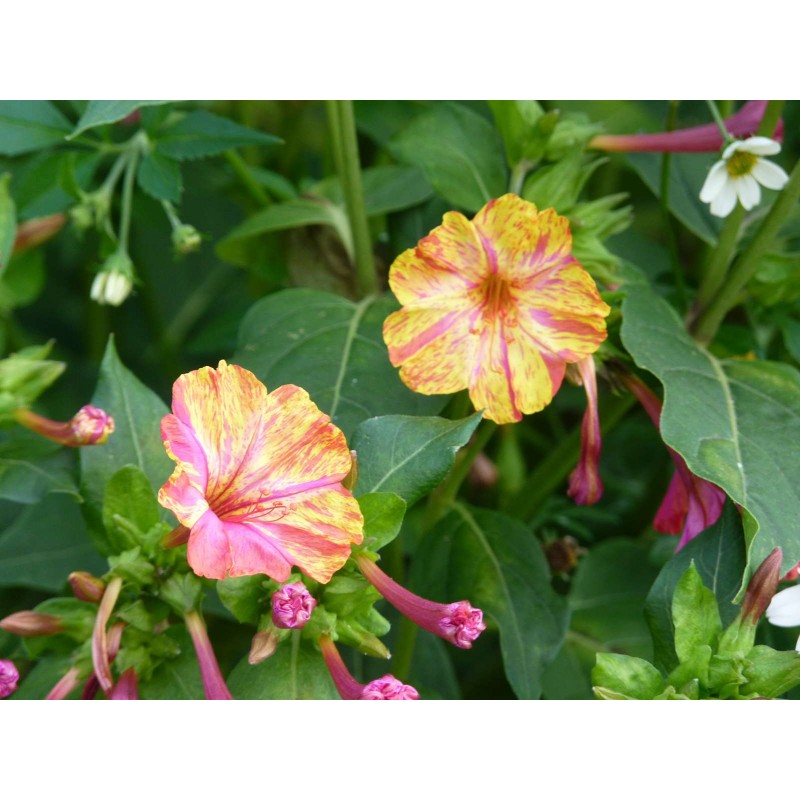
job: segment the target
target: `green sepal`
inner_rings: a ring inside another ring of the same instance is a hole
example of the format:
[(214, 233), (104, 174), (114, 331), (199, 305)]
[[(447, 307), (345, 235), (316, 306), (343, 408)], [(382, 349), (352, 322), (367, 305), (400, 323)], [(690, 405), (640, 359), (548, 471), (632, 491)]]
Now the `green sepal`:
[(582, 189), (595, 170), (604, 162), (604, 158), (589, 158), (579, 149), (568, 154), (556, 163), (538, 169), (526, 179), (523, 191), (523, 197), (543, 209), (552, 207), (559, 213), (564, 213), (575, 205)]
[(0, 361), (0, 423), (8, 423), (14, 420), (13, 413), (17, 408), (28, 406), (61, 375), (65, 368), (64, 364), (60, 362), (45, 360), (53, 343), (47, 345), (25, 348)]
[(672, 602), (672, 617), (675, 630), (675, 649), (680, 662), (692, 661), (695, 649), (703, 645), (710, 645), (711, 651), (715, 650), (722, 628), (718, 605), (713, 592), (705, 587), (693, 560), (676, 586)]
[(216, 582), (216, 589), (221, 602), (234, 616), (241, 623), (256, 624), (266, 608), (270, 605), (271, 594), (278, 588), (278, 584), (262, 575), (254, 575), (239, 577), (230, 577)]
[(758, 645), (751, 649), (747, 656), (744, 674), (747, 680), (747, 691), (758, 696), (772, 698), (778, 697), (796, 686), (800, 683), (800, 653), (793, 651), (777, 651), (763, 645)]
[(176, 613), (182, 616), (187, 612), (198, 609), (202, 600), (203, 590), (202, 581), (194, 573), (189, 572), (178, 575), (173, 575), (159, 587), (158, 594), (161, 600), (168, 604)]
[(95, 606), (71, 597), (59, 597), (46, 600), (36, 606), (34, 610), (38, 613), (51, 615), (59, 618), (63, 628), (62, 633), (78, 642), (82, 642), (86, 639), (91, 637), (94, 625), (96, 610)]
[(388, 659), (392, 656), (384, 643), (373, 633), (357, 623), (352, 623), (346, 620), (338, 619), (336, 625), (338, 640), (366, 655), (378, 658)]
[(693, 649), (689, 658), (677, 666), (668, 676), (666, 680), (667, 684), (684, 694), (689, 695), (695, 690), (687, 688), (695, 684), (699, 687), (707, 688), (709, 681), (709, 666), (713, 651), (708, 644), (698, 646)]
[(141, 548), (137, 546), (114, 556), (109, 556), (108, 561), (111, 568), (108, 575), (119, 576), (127, 583), (132, 584), (139, 588), (148, 586), (154, 582), (157, 569), (141, 554)]
[(664, 691), (665, 685), (663, 676), (653, 665), (643, 659), (614, 653), (598, 653), (592, 675), (593, 690), (598, 699), (652, 699)]
[(115, 615), (127, 623), (134, 628), (143, 632), (151, 632), (155, 624), (153, 616), (147, 608), (143, 600), (140, 599), (115, 609)]
[(160, 509), (154, 492), (146, 475), (138, 466), (126, 465), (113, 474), (106, 485), (102, 513), (103, 524), (113, 551), (119, 553), (137, 546), (143, 546), (147, 540), (147, 535), (159, 521)]
[(717, 651), (719, 655), (739, 657), (743, 657), (753, 646), (755, 642), (756, 625), (751, 620), (743, 619), (740, 614), (722, 634)]
[(747, 680), (744, 674), (745, 662), (743, 658), (717, 654), (712, 656), (709, 665), (709, 687), (713, 695), (722, 699), (738, 698), (740, 694), (740, 688), (746, 684)]

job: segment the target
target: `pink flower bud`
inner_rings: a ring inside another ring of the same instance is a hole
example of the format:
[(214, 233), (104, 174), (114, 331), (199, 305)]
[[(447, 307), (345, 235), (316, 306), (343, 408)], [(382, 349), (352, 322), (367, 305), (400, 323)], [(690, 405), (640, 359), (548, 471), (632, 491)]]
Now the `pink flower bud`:
[(197, 611), (190, 611), (185, 616), (186, 625), (192, 639), (200, 668), (205, 695), (207, 700), (232, 700), (233, 698), (225, 683), (208, 636), (206, 626), (203, 619)]
[(779, 582), (782, 562), (782, 551), (780, 547), (776, 547), (757, 569), (749, 582), (742, 605), (741, 612), (742, 619), (748, 619), (754, 624), (759, 620), (769, 605), (776, 591)]
[(70, 693), (76, 689), (79, 681), (80, 670), (76, 667), (72, 667), (58, 682), (44, 699), (49, 700), (64, 700)]
[(19, 678), (19, 673), (14, 663), (9, 660), (0, 660), (0, 699), (6, 698), (16, 691)]
[(364, 687), (360, 699), (365, 700), (419, 700), (419, 693), (414, 687), (404, 684), (389, 673), (381, 678), (372, 681)]
[(122, 588), (122, 579), (118, 577), (113, 577), (107, 586), (97, 611), (91, 645), (92, 658), (95, 674), (100, 686), (107, 695), (113, 687), (113, 680), (110, 668), (111, 659), (108, 632), (106, 627)]
[(76, 598), (83, 601), (98, 604), (102, 599), (106, 586), (104, 581), (84, 571), (77, 571), (70, 574), (68, 578), (69, 583)]
[(138, 689), (138, 680), (134, 668), (132, 667), (123, 673), (109, 694), (109, 700), (139, 700)]
[(272, 628), (267, 630), (259, 631), (253, 636), (251, 643), (251, 648), (248, 657), (248, 663), (252, 665), (260, 663), (270, 657), (276, 652), (279, 640)]
[(355, 557), (356, 562), (366, 578), (381, 594), (390, 603), (399, 611), (420, 627), (445, 639), (460, 648), (471, 648), (473, 642), (485, 628), (482, 611), (473, 608), (467, 600), (449, 604), (436, 603), (417, 596), (395, 582), (387, 575), (365, 554), (361, 553)]
[(25, 408), (16, 409), (15, 419), (21, 425), (45, 437), (65, 446), (76, 447), (103, 444), (114, 430), (114, 419), (101, 409), (87, 404), (79, 410), (70, 421), (62, 423), (48, 419)]
[(302, 582), (298, 581), (292, 584), (285, 585), (272, 594), (272, 619), (277, 628), (296, 629), (304, 627), (310, 618), (317, 602)]
[(581, 435), (581, 453), (579, 463), (570, 475), (568, 494), (578, 505), (590, 505), (595, 503), (602, 497), (603, 487), (599, 472), (599, 460), (601, 452), (601, 433), (598, 413), (596, 371), (593, 357), (590, 355), (577, 362), (576, 366), (587, 397), (587, 405), (582, 422)]
[(62, 632), (63, 626), (60, 618), (52, 615), (29, 611), (22, 611), (9, 615), (0, 621), (0, 628), (12, 634), (26, 638), (31, 637), (54, 635)]

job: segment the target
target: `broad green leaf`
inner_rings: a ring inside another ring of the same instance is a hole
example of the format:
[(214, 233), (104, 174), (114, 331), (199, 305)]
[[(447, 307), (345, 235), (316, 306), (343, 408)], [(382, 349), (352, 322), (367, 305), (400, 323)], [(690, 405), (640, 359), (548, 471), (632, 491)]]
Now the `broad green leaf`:
[(175, 203), (180, 202), (183, 186), (181, 172), (179, 163), (173, 159), (163, 155), (154, 149), (146, 155), (139, 166), (137, 178), (140, 187), (146, 192), (156, 199)]
[(172, 465), (164, 450), (160, 435), (160, 420), (169, 411), (162, 401), (125, 368), (119, 359), (112, 339), (108, 344), (101, 366), (99, 382), (91, 402), (113, 416), (116, 428), (105, 444), (93, 447), (85, 447), (80, 450), (81, 472), (81, 490), (86, 501), (85, 512), (90, 532), (102, 553), (108, 554), (108, 544), (102, 524), (102, 510), (106, 485), (112, 476), (121, 468), (130, 464), (139, 467), (149, 479), (152, 489), (157, 492), (172, 472)]
[(596, 665), (592, 673), (592, 680), (596, 694), (601, 699), (652, 699), (664, 689), (664, 679), (655, 667), (643, 659), (612, 653), (598, 653)]
[(350, 446), (359, 454), (359, 480), (356, 493), (377, 492), (392, 492), (403, 498), (409, 506), (428, 493), (439, 484), (453, 465), (458, 448), (466, 445), (481, 419), (482, 414), (476, 413), (464, 419), (453, 421), (435, 417), (392, 416), (376, 417), (361, 423), (354, 433)]
[(14, 156), (64, 142), (66, 135), (70, 133), (72, 125), (51, 102), (43, 100), (26, 101), (22, 100), (0, 100), (0, 155)]
[(390, 147), (392, 153), (402, 162), (420, 167), (430, 184), (449, 202), (467, 211), (475, 212), (491, 199), (501, 195), (506, 191), (507, 175), (502, 142), (497, 132), (485, 118), (462, 105), (448, 103), (439, 105), (418, 117), (407, 127), (391, 140)]
[(11, 257), (16, 236), (17, 223), (15, 202), (10, 193), (10, 184), (11, 178), (10, 174), (0, 175), (0, 271), (6, 266)]
[(371, 551), (376, 552), (394, 539), (400, 531), (407, 506), (406, 502), (396, 494), (388, 492), (363, 494), (357, 499), (364, 519), (364, 537), (363, 546)]
[(60, 446), (21, 428), (0, 431), (0, 498), (20, 503), (35, 503), (51, 492), (69, 494), (80, 501), (76, 480), (76, 455), (74, 451)]
[[(255, 625), (261, 615), (269, 608), (269, 599), (275, 586), (265, 575), (249, 575), (251, 576), (230, 577), (214, 582), (220, 600), (225, 608), (229, 610), (238, 621)], [(270, 583), (274, 588), (270, 590)]]
[(663, 567), (648, 596), (645, 606), (645, 613), (653, 638), (655, 649), (656, 663), (667, 671), (672, 670), (678, 663), (673, 641), (674, 625), (672, 618), (672, 600), (676, 585), (693, 561), (704, 585), (710, 588), (714, 593), (723, 625), (728, 626), (740, 611), (732, 602), (740, 586), (745, 565), (745, 551), (741, 520), (739, 514), (731, 504), (727, 503), (718, 522), (683, 548)]
[[(569, 615), (565, 601), (554, 593), (551, 587), (550, 571), (539, 543), (528, 528), (515, 519), (492, 511), (457, 504), (452, 512), (424, 537), (416, 553), (412, 571), (412, 581), (416, 591), (442, 603), (466, 599), (475, 607), (480, 607), (488, 619), (495, 622), (499, 628), (501, 650), (507, 678), (516, 695), (522, 699), (538, 699), (542, 690), (542, 673), (558, 652), (567, 630)], [(479, 638), (471, 647), (475, 658), (480, 658), (481, 647), (489, 646)]]
[[(708, 244), (714, 245), (719, 235), (720, 223), (716, 218), (710, 215), (707, 204), (700, 201), (699, 196), (704, 180), (713, 161), (696, 154), (672, 154), (670, 163), (669, 208), (678, 220)], [(652, 153), (628, 153), (625, 158), (657, 198), (661, 196), (661, 184), (662, 154)]]
[[(20, 683), (16, 692), (6, 699), (10, 700), (43, 700), (72, 666), (71, 656), (51, 656), (40, 659)], [(80, 696), (83, 686), (77, 688), (70, 694), (68, 699), (76, 699)]]
[(189, 113), (174, 125), (162, 130), (156, 141), (158, 149), (162, 154), (180, 160), (202, 158), (218, 154), (232, 148), (248, 145), (260, 145), (279, 144), (282, 140), (275, 136), (242, 126), (225, 117), (221, 117), (206, 111), (196, 111)]
[(627, 268), (626, 298), (623, 304), (622, 341), (639, 366), (655, 374), (664, 386), (664, 406), (661, 418), (661, 432), (665, 442), (682, 455), (694, 473), (720, 486), (742, 508), (748, 551), (748, 574), (776, 547), (781, 546), (787, 568), (800, 561), (800, 539), (795, 532), (800, 513), (800, 460), (792, 443), (800, 440), (800, 372), (787, 365), (763, 361), (719, 360), (690, 338), (675, 310), (633, 269)]
[(298, 198), (270, 206), (250, 217), (228, 234), (220, 244), (223, 248), (226, 242), (243, 239), (268, 233), (313, 225), (328, 225), (336, 227), (339, 223), (338, 211), (334, 206), (323, 201)]
[(440, 410), (446, 401), (443, 397), (428, 397), (414, 393), (403, 385), (390, 361), (382, 336), (383, 320), (397, 305), (391, 297), (371, 297), (357, 303), (323, 292), (304, 289), (291, 289), (270, 295), (254, 305), (243, 320), (234, 362), (252, 371), (272, 390), (283, 384), (296, 384), (306, 389), (316, 404), (349, 436), (360, 422), (381, 413), (432, 414)]
[(256, 665), (250, 665), (245, 657), (233, 670), (227, 680), (228, 687), (235, 698), (251, 700), (313, 700), (340, 699), (322, 656), (308, 641), (302, 641), (296, 632), (290, 639), (282, 643), (274, 655)]
[(795, 651), (781, 652), (759, 644), (747, 654), (747, 664), (744, 675), (749, 680), (744, 690), (749, 693), (753, 692), (763, 697), (777, 697), (800, 684), (800, 653)]
[(503, 139), (509, 166), (513, 168), (522, 158), (530, 158), (536, 156), (536, 140), (534, 134), (536, 124), (545, 113), (537, 101), (529, 100), (516, 101), (510, 100), (488, 101), (496, 124)]
[(205, 698), (198, 661), (190, 636), (183, 626), (171, 626), (168, 634), (180, 645), (180, 653), (176, 658), (163, 660), (155, 670), (150, 681), (139, 683), (139, 695), (142, 700), (201, 700)]
[(36, 505), (26, 505), (9, 526), (0, 533), (0, 585), (24, 586), (54, 593), (61, 590), (72, 570), (84, 570), (102, 574), (107, 567), (91, 547), (79, 507), (74, 499), (63, 494), (48, 494)]
[(127, 465), (119, 470), (107, 481), (102, 511), (103, 524), (111, 542), (114, 552), (119, 553), (141, 542), (131, 540), (131, 535), (127, 528), (120, 525), (119, 518), (133, 525), (143, 535), (159, 521), (160, 509), (153, 489), (146, 475), (137, 465)]
[(161, 105), (170, 101), (158, 100), (91, 100), (88, 104), (74, 130), (68, 138), (72, 139), (92, 128), (116, 122), (125, 118), (138, 109), (144, 106)]
[[(452, 646), (438, 637), (424, 630), (419, 630), (410, 671), (409, 683), (419, 691), (422, 700), (443, 699), (461, 699), (461, 690), (452, 659)], [(386, 671), (382, 668), (381, 675)]]
[(693, 561), (675, 587), (672, 602), (672, 619), (675, 632), (675, 648), (679, 661), (684, 662), (690, 660), (697, 649), (704, 646), (708, 646), (715, 650), (722, 628), (717, 602), (714, 593), (704, 585), (695, 565)]

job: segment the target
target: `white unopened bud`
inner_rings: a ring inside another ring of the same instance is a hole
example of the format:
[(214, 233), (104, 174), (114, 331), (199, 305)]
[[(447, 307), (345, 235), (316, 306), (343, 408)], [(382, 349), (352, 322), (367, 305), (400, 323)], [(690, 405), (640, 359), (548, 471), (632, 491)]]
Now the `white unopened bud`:
[(109, 305), (120, 306), (128, 296), (133, 288), (133, 265), (128, 254), (118, 250), (107, 259), (100, 271), (95, 277), (90, 292), (90, 297), (101, 305)]

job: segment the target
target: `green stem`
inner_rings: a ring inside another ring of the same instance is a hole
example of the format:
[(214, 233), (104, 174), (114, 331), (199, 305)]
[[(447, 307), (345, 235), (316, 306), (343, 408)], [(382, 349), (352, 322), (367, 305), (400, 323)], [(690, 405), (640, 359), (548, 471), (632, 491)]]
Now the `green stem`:
[(707, 100), (706, 102), (709, 108), (713, 118), (722, 133), (723, 139), (726, 142), (733, 141), (733, 137), (728, 130), (716, 104), (713, 100)]
[[(740, 230), (746, 211), (738, 202), (736, 208), (726, 219), (723, 225), (716, 248), (712, 252), (695, 299), (691, 322), (691, 327), (696, 327), (698, 318), (702, 317), (726, 281), (729, 267), (734, 256)], [(783, 110), (784, 101), (769, 101), (756, 135), (769, 135), (773, 132)]]
[[(685, 310), (687, 303), (686, 289), (683, 271), (678, 252), (677, 239), (673, 226), (669, 206), (670, 176), (672, 156), (671, 152), (665, 152), (662, 157), (660, 202), (675, 283), (679, 308)], [(667, 132), (674, 130), (676, 124), (679, 101), (672, 100), (669, 104), (668, 114), (665, 128)]]
[(530, 161), (526, 159), (521, 159), (514, 167), (511, 173), (509, 185), (509, 192), (521, 196), (525, 179), (532, 166)]
[(362, 297), (376, 293), (378, 289), (377, 278), (374, 266), (372, 245), (364, 199), (355, 123), (352, 101), (338, 101), (330, 100), (327, 104), (333, 147), (333, 152), (345, 199), (348, 216), (353, 239), (357, 288)]
[(392, 655), (392, 667), (393, 673), (400, 681), (405, 682), (409, 680), (410, 673), (414, 655), (416, 642), (419, 629), (415, 623), (402, 616), (397, 626), (397, 635)]
[(174, 207), (170, 201), (162, 200), (161, 204), (173, 230), (179, 228), (182, 224), (174, 209)]
[(710, 304), (698, 318), (694, 332), (695, 338), (704, 344), (713, 339), (724, 317), (739, 301), (741, 292), (756, 273), (762, 259), (786, 220), (795, 208), (800, 197), (800, 161), (798, 161), (791, 174), (789, 181), (781, 192), (749, 245), (738, 260)]
[(139, 154), (139, 149), (135, 145), (129, 152), (124, 176), (121, 203), (121, 216), (119, 234), (119, 238), (120, 248), (127, 253), (128, 247), (130, 225), (132, 210), (133, 191), (134, 187), (136, 170)]
[(234, 150), (228, 150), (225, 154), (226, 159), (247, 191), (255, 202), (262, 206), (267, 206), (271, 204), (271, 200), (263, 188), (253, 177), (247, 164), (241, 156)]

